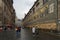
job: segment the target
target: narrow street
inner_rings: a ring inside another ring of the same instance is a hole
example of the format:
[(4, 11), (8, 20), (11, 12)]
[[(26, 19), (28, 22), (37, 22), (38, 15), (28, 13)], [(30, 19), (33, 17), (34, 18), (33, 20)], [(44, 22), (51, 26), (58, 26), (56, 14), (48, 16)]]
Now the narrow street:
[(0, 0), (0, 40), (60, 40), (60, 0)]

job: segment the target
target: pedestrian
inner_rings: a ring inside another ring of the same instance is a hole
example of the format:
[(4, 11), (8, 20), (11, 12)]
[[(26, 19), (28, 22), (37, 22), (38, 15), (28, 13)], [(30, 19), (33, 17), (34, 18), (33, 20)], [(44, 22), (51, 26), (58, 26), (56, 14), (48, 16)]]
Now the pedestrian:
[(20, 28), (19, 26), (18, 31), (21, 32), (21, 27)]
[(35, 33), (36, 31), (35, 38), (36, 36), (35, 40), (39, 40), (39, 29), (37, 27), (36, 29)]
[(2, 27), (0, 27), (0, 32), (2, 32)]
[(36, 28), (36, 35), (39, 35), (39, 30), (40, 29)]
[(35, 34), (35, 27), (33, 25), (32, 32), (34, 36)]
[(16, 27), (16, 37), (19, 38), (20, 37), (20, 33), (21, 29), (20, 27)]
[(7, 29), (7, 27), (4, 27), (4, 31), (8, 30)]
[(18, 37), (18, 28), (16, 26), (16, 37)]

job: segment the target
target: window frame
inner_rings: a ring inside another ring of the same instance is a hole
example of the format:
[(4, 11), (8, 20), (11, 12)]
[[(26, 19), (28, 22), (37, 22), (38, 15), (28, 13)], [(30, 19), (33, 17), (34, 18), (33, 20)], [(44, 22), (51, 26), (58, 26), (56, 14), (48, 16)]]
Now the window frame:
[(49, 13), (53, 13), (54, 11), (54, 3), (52, 3), (49, 5), (48, 12)]

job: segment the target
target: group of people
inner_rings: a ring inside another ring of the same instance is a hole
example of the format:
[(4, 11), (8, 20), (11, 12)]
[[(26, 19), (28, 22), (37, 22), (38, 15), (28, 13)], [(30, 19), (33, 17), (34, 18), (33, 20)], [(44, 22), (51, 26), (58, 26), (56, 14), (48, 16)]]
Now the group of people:
[(20, 32), (21, 31), (21, 27), (16, 27), (16, 32)]
[[(38, 35), (39, 33), (39, 29), (35, 27), (32, 27), (32, 31), (33, 35)], [(16, 36), (19, 37), (21, 32), (21, 27), (16, 27)]]
[(19, 38), (20, 37), (21, 27), (16, 27), (16, 37)]

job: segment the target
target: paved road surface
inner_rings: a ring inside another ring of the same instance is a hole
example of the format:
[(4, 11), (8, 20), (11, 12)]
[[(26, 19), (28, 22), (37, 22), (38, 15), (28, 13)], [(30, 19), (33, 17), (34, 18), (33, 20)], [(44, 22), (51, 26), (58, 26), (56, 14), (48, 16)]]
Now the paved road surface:
[(2, 31), (4, 32), (0, 32), (0, 40), (15, 40), (16, 36), (15, 35), (15, 31)]
[(38, 35), (34, 37), (33, 37), (32, 33), (30, 29), (21, 29), (21, 40), (60, 40), (60, 36), (55, 35), (52, 33), (40, 32), (39, 35)]
[(33, 35), (30, 29), (26, 28), (25, 29), (21, 29), (21, 37), (20, 38), (16, 38), (16, 36), (15, 31), (8, 31), (0, 32), (0, 40), (60, 40), (60, 36), (55, 35), (55, 34), (43, 32), (40, 31), (38, 36), (37, 34), (34, 38)]
[(31, 30), (30, 30), (26, 28), (27, 29), (21, 29), (21, 40), (33, 40), (33, 36), (32, 35)]

